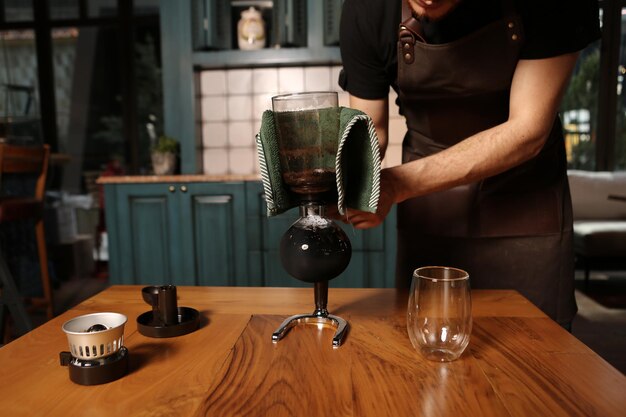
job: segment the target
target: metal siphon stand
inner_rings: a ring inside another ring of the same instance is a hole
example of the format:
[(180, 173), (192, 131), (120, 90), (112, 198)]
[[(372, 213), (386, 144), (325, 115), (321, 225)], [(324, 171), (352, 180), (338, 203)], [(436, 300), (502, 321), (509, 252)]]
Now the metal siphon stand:
[(294, 315), (286, 319), (272, 335), (272, 341), (275, 343), (282, 339), (292, 327), (298, 324), (321, 324), (327, 326), (329, 325), (337, 329), (332, 339), (332, 343), (333, 347), (337, 347), (341, 346), (349, 328), (347, 321), (340, 317), (330, 314), (327, 309), (328, 289), (328, 281), (319, 281), (314, 283), (315, 311), (310, 314), (302, 314)]

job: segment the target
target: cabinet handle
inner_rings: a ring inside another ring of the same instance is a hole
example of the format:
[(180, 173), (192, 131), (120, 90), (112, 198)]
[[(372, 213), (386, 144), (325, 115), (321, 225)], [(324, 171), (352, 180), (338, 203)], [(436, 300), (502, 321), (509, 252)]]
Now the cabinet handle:
[(183, 185), (180, 188), (180, 189), (183, 193), (187, 192), (187, 186)]
[(232, 200), (232, 196), (230, 195), (213, 195), (211, 196), (207, 196), (199, 197), (195, 200), (197, 201), (204, 204), (226, 204), (231, 202)]
[(175, 186), (171, 185), (168, 188), (169, 192), (174, 193), (176, 189)]

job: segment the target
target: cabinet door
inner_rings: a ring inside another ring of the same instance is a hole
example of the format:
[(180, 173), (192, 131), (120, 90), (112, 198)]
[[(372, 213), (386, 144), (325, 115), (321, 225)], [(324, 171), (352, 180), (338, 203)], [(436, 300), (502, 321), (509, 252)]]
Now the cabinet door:
[(110, 255), (110, 282), (114, 284), (237, 285), (248, 285), (244, 208), (245, 198), (243, 183), (209, 183), (171, 184), (162, 183), (158, 184), (118, 184), (106, 186), (106, 208)]
[(162, 284), (173, 283), (172, 279), (175, 275), (175, 265), (180, 263), (180, 253), (172, 242), (180, 242), (179, 230), (175, 225), (179, 216), (176, 196), (175, 192), (170, 192), (166, 184), (117, 184), (106, 186), (106, 208), (110, 253), (110, 283), (115, 284)]
[(181, 249), (181, 268), (177, 282), (188, 285), (248, 285), (248, 276), (246, 256), (247, 252), (245, 230), (246, 225), (244, 216), (245, 196), (243, 183), (193, 183), (187, 185), (185, 191), (179, 192), (180, 203)]

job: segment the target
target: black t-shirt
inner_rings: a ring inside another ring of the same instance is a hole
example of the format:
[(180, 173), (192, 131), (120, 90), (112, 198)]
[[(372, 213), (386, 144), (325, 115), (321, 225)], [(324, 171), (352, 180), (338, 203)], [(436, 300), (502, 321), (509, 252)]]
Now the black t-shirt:
[[(339, 82), (340, 86), (354, 96), (366, 99), (379, 99), (387, 96), (391, 85), (396, 90), (397, 64), (397, 33), (401, 18), (401, 0), (345, 0), (341, 18), (340, 43), (343, 67)], [(519, 59), (538, 59), (552, 57), (580, 50), (600, 37), (598, 6), (597, 0), (515, 0), (513, 5), (522, 18), (525, 39)], [(430, 43), (447, 43), (458, 39), (502, 17), (502, 0), (463, 0), (451, 13), (438, 22), (423, 22), (426, 41)]]

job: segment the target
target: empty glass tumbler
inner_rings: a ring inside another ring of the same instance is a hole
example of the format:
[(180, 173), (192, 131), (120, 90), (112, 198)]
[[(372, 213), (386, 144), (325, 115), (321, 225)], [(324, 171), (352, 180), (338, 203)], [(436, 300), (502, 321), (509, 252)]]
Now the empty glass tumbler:
[(465, 271), (455, 268), (436, 266), (429, 266), (416, 269), (413, 276), (407, 311), (407, 331), (413, 347), (428, 359), (435, 361), (451, 361), (459, 358), (469, 343), (472, 328), (471, 299), (469, 276)]

